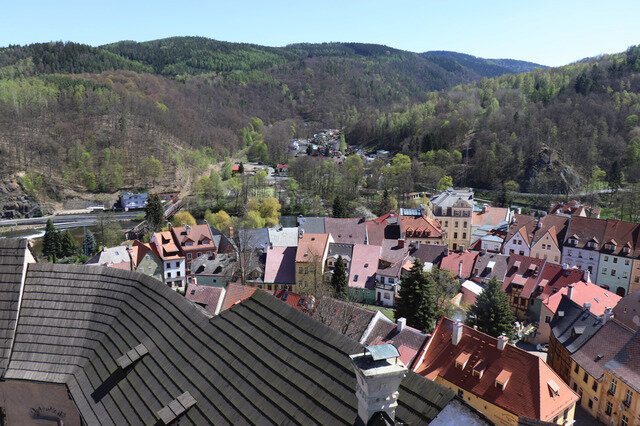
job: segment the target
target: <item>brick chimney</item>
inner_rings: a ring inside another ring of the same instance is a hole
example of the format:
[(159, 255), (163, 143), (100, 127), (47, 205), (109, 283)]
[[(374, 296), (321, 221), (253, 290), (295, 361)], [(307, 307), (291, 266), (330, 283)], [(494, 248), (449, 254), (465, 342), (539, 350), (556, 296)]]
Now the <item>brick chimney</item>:
[(399, 239), (398, 242), (398, 247), (400, 248), (404, 248), (405, 244), (405, 240), (403, 239)]
[(453, 345), (457, 345), (460, 341), (463, 334), (463, 326), (462, 322), (457, 322), (453, 324), (452, 341)]
[(398, 405), (397, 401), (400, 383), (407, 373), (407, 368), (399, 359), (399, 353), (393, 345), (387, 344), (366, 347), (364, 353), (350, 356), (357, 380), (356, 389), (356, 395), (358, 402), (358, 415), (363, 424), (367, 424), (373, 415), (378, 412), (385, 412), (393, 421), (395, 417), (395, 410)]

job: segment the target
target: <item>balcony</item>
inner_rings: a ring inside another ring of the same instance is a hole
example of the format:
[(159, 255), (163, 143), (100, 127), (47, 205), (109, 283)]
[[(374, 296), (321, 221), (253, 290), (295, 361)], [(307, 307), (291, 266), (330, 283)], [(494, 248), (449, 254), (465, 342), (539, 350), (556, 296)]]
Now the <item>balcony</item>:
[(394, 291), (395, 287), (395, 285), (391, 284), (387, 284), (376, 282), (376, 289), (384, 290), (389, 291)]

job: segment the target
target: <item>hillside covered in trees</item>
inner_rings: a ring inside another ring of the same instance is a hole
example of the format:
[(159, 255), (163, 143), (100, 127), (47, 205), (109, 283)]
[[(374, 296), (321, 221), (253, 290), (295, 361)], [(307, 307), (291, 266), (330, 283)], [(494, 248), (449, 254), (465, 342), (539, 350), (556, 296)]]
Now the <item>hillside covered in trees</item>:
[(160, 183), (175, 186), (178, 165), (191, 166), (220, 159), (243, 147), (247, 141), (241, 133), (253, 117), (260, 117), (265, 124), (264, 141), (274, 144), (311, 133), (324, 126), (342, 126), (347, 118), (376, 112), (389, 112), (403, 105), (426, 102), (430, 92), (478, 80), (486, 75), (482, 68), (462, 65), (453, 58), (426, 56), (378, 45), (347, 43), (299, 44), (278, 48), (222, 42), (199, 37), (176, 37), (143, 43), (123, 42), (97, 47), (68, 42), (47, 43), (0, 48), (0, 153), (3, 157), (0, 173), (2, 179), (17, 172), (28, 172), (27, 186), (31, 192), (60, 188), (100, 192), (151, 186)]
[(505, 182), (515, 180), (523, 191), (550, 193), (566, 193), (587, 188), (616, 187), (640, 181), (640, 46), (635, 46), (621, 54), (607, 55), (552, 69), (538, 69), (527, 73), (503, 75), (429, 94), (428, 101), (389, 112), (360, 113), (349, 117), (347, 139), (350, 143), (383, 148), (407, 154), (417, 161), (413, 168), (414, 183), (419, 187), (435, 187), (443, 175), (452, 175), (454, 184), (500, 190)]

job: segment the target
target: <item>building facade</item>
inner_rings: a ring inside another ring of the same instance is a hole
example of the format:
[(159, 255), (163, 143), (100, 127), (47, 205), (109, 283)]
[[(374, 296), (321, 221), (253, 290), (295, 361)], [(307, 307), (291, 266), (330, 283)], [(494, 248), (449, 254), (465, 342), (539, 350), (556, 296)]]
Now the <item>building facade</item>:
[(431, 198), (428, 208), (428, 216), (433, 219), (437, 220), (440, 224), (444, 235), (444, 240), (450, 250), (461, 250), (469, 247), (471, 241), (474, 200), (473, 192), (468, 190), (463, 190), (449, 189)]

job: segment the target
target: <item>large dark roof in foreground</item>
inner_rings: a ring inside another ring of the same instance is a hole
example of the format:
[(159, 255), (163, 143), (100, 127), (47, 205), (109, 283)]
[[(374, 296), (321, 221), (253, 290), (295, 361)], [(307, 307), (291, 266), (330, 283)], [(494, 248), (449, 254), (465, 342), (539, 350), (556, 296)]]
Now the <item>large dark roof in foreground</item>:
[[(191, 424), (300, 423), (353, 424), (357, 418), (356, 381), (348, 355), (362, 350), (362, 346), (262, 291), (213, 318), (194, 304), (152, 278), (138, 273), (105, 267), (44, 264), (29, 264), (14, 345), (4, 377), (44, 382), (65, 383), (85, 421), (90, 424), (154, 423), (160, 409), (185, 392), (189, 392), (197, 402), (179, 418), (180, 423)], [(410, 372), (401, 384), (397, 419), (412, 424), (427, 424), (454, 396), (453, 391)], [(141, 343), (149, 352), (123, 369), (118, 366), (118, 358)], [(2, 309), (10, 310), (11, 302), (2, 302)]]

